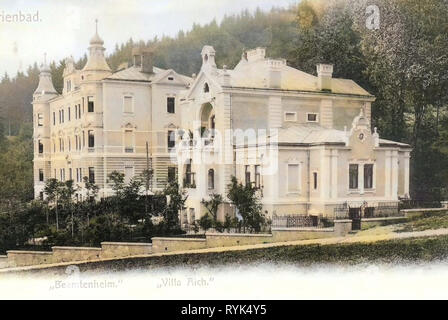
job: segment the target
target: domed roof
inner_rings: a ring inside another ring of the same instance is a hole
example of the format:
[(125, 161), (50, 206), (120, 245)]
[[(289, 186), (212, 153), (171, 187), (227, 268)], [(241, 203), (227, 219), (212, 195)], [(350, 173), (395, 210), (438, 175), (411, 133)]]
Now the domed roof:
[(90, 43), (92, 45), (103, 45), (104, 43), (104, 42), (100, 37), (98, 34), (98, 19), (96, 19), (95, 22), (95, 35), (91, 38)]
[(90, 43), (92, 45), (103, 45), (104, 43), (104, 42), (100, 37), (98, 34), (98, 32), (96, 32), (94, 36), (91, 38)]

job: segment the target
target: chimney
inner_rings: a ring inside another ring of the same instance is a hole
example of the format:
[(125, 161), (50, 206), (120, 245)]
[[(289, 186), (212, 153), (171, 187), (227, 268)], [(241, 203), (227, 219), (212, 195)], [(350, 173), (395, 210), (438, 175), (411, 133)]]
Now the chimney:
[(270, 88), (279, 89), (281, 88), (282, 80), (282, 68), (287, 65), (286, 64), (286, 60), (282, 59), (267, 59), (266, 62), (268, 66), (268, 81), (267, 86)]
[(225, 64), (223, 67), (223, 71), (221, 75), (221, 84), (224, 86), (230, 86), (230, 75), (227, 71), (227, 67)]
[(317, 66), (318, 82), (318, 89), (321, 91), (332, 91), (332, 81), (333, 65), (325, 64), (318, 64)]
[(141, 49), (137, 47), (135, 47), (132, 49), (133, 65), (136, 67), (140, 67), (141, 65)]
[(246, 54), (248, 62), (254, 62), (260, 60), (264, 60), (265, 58), (266, 53), (266, 49), (262, 47), (256, 47), (258, 48), (246, 51)]
[(153, 73), (153, 58), (154, 54), (152, 50), (148, 49), (144, 49), (142, 52), (142, 72), (145, 73)]

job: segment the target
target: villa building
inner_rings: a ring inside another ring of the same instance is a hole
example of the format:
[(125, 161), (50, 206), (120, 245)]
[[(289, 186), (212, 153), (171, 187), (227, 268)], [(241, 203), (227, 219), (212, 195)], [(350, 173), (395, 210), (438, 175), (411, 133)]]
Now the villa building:
[[(226, 196), (232, 175), (245, 184), (252, 183), (259, 191), (264, 213), (269, 217), (297, 214), (331, 216), (341, 207), (357, 207), (364, 206), (379, 211), (383, 205), (398, 204), (400, 197), (409, 197), (409, 163), (411, 148), (407, 144), (381, 139), (376, 129), (371, 127), (371, 103), (376, 99), (352, 80), (332, 78), (333, 66), (323, 64), (317, 65), (317, 77), (288, 66), (285, 60), (266, 58), (264, 48), (246, 51), (234, 69), (218, 68), (215, 62), (215, 50), (210, 46), (205, 46), (202, 51), (202, 68), (190, 87), (181, 96), (181, 123), (182, 131), (178, 138), (177, 156), (179, 172), (178, 180), (188, 191), (189, 196), (181, 220), (185, 226), (203, 215), (206, 210), (200, 202), (214, 192)], [(226, 214), (234, 215), (233, 209), (229, 204), (221, 205), (219, 216), (222, 220)]]
[(114, 170), (124, 173), (126, 181), (142, 173), (147, 168), (153, 171), (151, 188), (158, 189), (163, 188), (169, 179), (176, 180), (176, 163), (170, 163), (169, 151), (174, 145), (171, 133), (180, 126), (179, 92), (187, 89), (192, 79), (179, 74), (172, 70), (165, 70), (153, 66), (153, 53), (147, 50), (133, 50), (133, 66), (112, 72), (105, 59), (103, 41), (96, 32), (90, 43), (88, 61), (81, 71), (76, 69), (72, 58), (66, 59), (63, 75), (64, 86), (61, 95), (56, 91), (53, 85), (49, 67), (44, 63), (41, 68), (39, 84), (33, 96), (34, 136), (34, 185), (36, 198), (42, 197), (45, 181), (49, 178), (55, 178), (61, 181), (72, 180), (82, 188), (77, 197), (84, 197), (83, 178), (87, 177), (100, 187), (99, 197), (104, 197), (112, 193), (107, 177)]
[[(351, 80), (333, 78), (333, 65), (318, 64), (316, 77), (288, 66), (285, 60), (266, 58), (264, 47), (246, 51), (234, 69), (216, 67), (214, 47), (204, 46), (202, 52), (202, 66), (198, 75), (191, 78), (153, 66), (153, 52), (146, 50), (134, 49), (132, 66), (112, 72), (105, 59), (103, 41), (96, 32), (90, 43), (88, 61), (81, 71), (76, 68), (72, 58), (66, 59), (62, 94), (57, 93), (53, 85), (49, 67), (44, 63), (41, 69), (39, 84), (33, 96), (34, 134), (34, 165), (35, 197), (42, 197), (46, 179), (53, 178), (63, 181), (72, 180), (81, 187), (78, 197), (86, 197), (83, 182), (85, 176), (100, 187), (100, 198), (113, 194), (107, 176), (114, 171), (124, 172), (126, 181), (142, 173), (147, 168), (153, 171), (151, 188), (156, 190), (175, 180), (189, 193), (180, 222), (185, 226), (200, 218), (206, 210), (200, 202), (216, 192), (226, 197), (232, 176), (257, 188), (265, 214), (269, 217), (301, 214), (327, 216), (337, 214), (339, 208), (369, 208), (369, 212), (398, 203), (400, 198), (409, 198), (409, 165), (411, 148), (407, 144), (381, 139), (376, 129), (371, 127), (371, 104), (376, 98)], [(236, 214), (227, 200), (220, 208), (219, 219)]]

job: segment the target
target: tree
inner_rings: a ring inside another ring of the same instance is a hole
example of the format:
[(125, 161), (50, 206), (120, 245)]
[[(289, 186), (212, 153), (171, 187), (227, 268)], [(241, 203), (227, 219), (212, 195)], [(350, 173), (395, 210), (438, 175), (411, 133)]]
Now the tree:
[(167, 199), (167, 204), (162, 213), (165, 223), (167, 224), (168, 230), (174, 230), (179, 229), (180, 225), (179, 220), (179, 213), (183, 208), (188, 196), (186, 196), (186, 191), (182, 190), (177, 182), (171, 182), (164, 188), (163, 194)]
[(198, 223), (200, 227), (204, 230), (204, 233), (206, 233), (208, 229), (209, 229), (213, 226), (213, 222), (214, 222), (212, 217), (211, 217), (209, 213), (205, 213), (199, 220)]
[(212, 193), (214, 194), (210, 195), (210, 199), (208, 200), (202, 199), (202, 201), (201, 202), (211, 215), (215, 223), (217, 220), (217, 216), (219, 208), (219, 207), (223, 202), (223, 197), (219, 194)]
[(63, 189), (64, 185), (63, 183), (54, 178), (51, 178), (47, 180), (44, 188), (44, 192), (47, 197), (47, 199), (49, 203), (53, 203), (55, 207), (56, 227), (57, 232), (59, 229), (59, 217), (58, 213), (59, 201), (63, 193)]
[(238, 210), (243, 219), (242, 222), (243, 230), (245, 231), (247, 227), (251, 231), (259, 232), (265, 223), (265, 219), (261, 212), (262, 210), (262, 206), (259, 199), (257, 195), (257, 189), (252, 184), (244, 185), (237, 181), (236, 177), (232, 176), (231, 181), (228, 187), (229, 191), (227, 196), (232, 203)]

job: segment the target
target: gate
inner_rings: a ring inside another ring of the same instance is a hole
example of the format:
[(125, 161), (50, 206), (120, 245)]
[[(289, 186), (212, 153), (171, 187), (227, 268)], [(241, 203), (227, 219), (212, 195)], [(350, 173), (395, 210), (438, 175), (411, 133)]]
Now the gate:
[(361, 230), (361, 209), (359, 208), (349, 208), (349, 219), (353, 220), (352, 221), (352, 230)]

